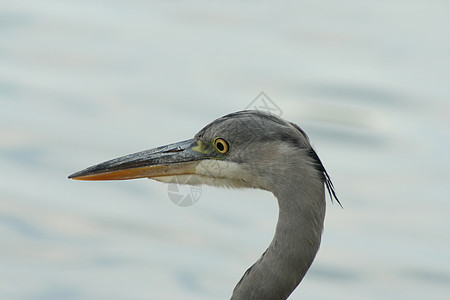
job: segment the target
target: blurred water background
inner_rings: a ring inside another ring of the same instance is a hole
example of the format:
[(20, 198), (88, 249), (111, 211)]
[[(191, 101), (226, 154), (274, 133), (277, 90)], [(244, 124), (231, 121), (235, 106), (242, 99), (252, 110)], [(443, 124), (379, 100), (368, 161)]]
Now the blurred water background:
[(308, 134), (332, 178), (345, 209), (329, 202), (322, 246), (312, 268), (290, 299), (448, 299), (450, 292), (450, 204), (449, 200), (450, 58), (450, 1), (195, 1), (56, 0), (26, 1), (1, 1), (0, 10), (0, 299), (227, 299), (244, 271), (260, 256), (272, 239), (277, 217), (277, 203), (271, 194), (261, 191), (240, 191), (202, 187), (200, 202), (188, 208), (177, 207), (169, 200), (166, 185), (144, 179), (124, 182), (77, 182), (66, 179), (69, 174), (107, 159), (192, 137), (202, 127), (219, 116), (246, 108), (262, 90), (282, 109), (282, 117), (300, 125)]

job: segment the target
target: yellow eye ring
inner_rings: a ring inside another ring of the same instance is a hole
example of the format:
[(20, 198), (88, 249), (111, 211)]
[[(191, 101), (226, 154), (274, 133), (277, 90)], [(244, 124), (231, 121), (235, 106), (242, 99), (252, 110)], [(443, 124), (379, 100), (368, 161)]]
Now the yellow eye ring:
[(215, 138), (213, 144), (217, 151), (222, 154), (226, 154), (229, 150), (229, 145), (227, 141), (226, 141), (222, 138)]

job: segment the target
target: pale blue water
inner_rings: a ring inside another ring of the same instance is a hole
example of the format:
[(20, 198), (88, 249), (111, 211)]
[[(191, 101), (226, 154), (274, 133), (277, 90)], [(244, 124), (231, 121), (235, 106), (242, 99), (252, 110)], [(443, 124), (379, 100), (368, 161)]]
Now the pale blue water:
[(77, 182), (68, 180), (66, 175), (107, 159), (192, 137), (200, 128), (217, 117), (246, 107), (263, 90), (282, 111), (283, 117), (304, 127), (331, 175), (345, 210), (329, 204), (322, 246), (311, 270), (290, 299), (447, 299), (450, 291), (450, 204), (449, 200), (450, 52), (448, 1), (311, 1), (274, 3), (253, 1), (216, 2), (212, 1), (18, 1), (0, 3), (0, 299), (227, 299), (235, 284), (271, 241), (277, 216), (277, 205), (271, 194), (260, 191), (238, 191), (203, 187), (200, 202), (189, 208), (180, 208), (169, 202), (166, 185), (147, 180), (120, 182)]

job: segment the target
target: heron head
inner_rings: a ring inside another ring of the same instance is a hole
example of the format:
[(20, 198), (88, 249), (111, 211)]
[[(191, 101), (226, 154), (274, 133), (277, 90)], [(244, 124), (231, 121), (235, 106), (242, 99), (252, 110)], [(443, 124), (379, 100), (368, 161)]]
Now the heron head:
[[(276, 116), (268, 113), (257, 111), (240, 111), (220, 118), (210, 123), (197, 133), (194, 138), (184, 141), (128, 155), (104, 162), (73, 174), (68, 177), (79, 180), (119, 180), (139, 178), (149, 178), (164, 182), (172, 182), (175, 175), (180, 183), (193, 184), (205, 184), (218, 186), (259, 188), (267, 190), (271, 190), (276, 181), (282, 181), (288, 178), (297, 169), (319, 163), (321, 167), (320, 161), (315, 161), (310, 152), (312, 148), (306, 135), (299, 127)], [(316, 168), (316, 178), (322, 173)]]

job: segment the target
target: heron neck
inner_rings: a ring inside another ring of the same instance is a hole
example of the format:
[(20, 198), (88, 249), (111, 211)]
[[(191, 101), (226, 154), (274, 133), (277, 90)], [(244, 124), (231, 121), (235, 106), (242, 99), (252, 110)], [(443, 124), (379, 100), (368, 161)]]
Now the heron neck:
[(290, 184), (286, 182), (281, 185), (282, 189), (273, 192), (279, 202), (279, 217), (274, 238), (266, 251), (254, 265), (248, 269), (233, 291), (232, 300), (243, 299), (286, 299), (301, 281), (312, 263), (319, 248), (325, 213), (325, 196), (323, 182), (317, 183), (315, 187), (311, 182), (307, 184), (300, 179)]

